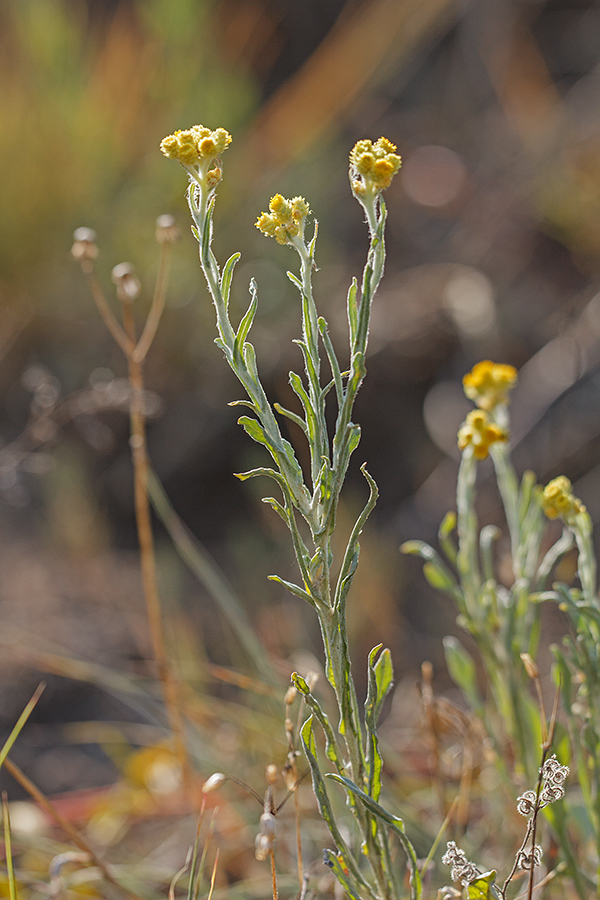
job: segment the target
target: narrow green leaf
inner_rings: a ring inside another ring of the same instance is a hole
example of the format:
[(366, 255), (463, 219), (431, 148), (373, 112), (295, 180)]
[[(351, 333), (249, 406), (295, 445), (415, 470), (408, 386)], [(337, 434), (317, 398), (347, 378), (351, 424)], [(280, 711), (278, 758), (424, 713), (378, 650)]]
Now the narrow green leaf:
[(258, 297), (256, 283), (252, 278), (249, 289), (251, 296), (251, 300), (248, 308), (240, 323), (235, 339), (234, 350), (234, 355), (239, 354), (241, 356), (245, 343), (246, 338), (254, 321), (258, 305)]
[(403, 820), (391, 813), (370, 797), (348, 778), (328, 772), (327, 777), (338, 782), (357, 797), (371, 814), (388, 826), (398, 838), (406, 855), (410, 872), (411, 900), (419, 900), (422, 888), (416, 853), (412, 844), (406, 835)]
[(286, 525), (289, 524), (287, 512), (284, 508), (275, 498), (271, 497), (262, 497), (262, 502), (270, 505), (273, 510), (282, 518)]
[(379, 744), (377, 732), (377, 712), (381, 705), (379, 701), (377, 679), (375, 671), (375, 660), (382, 647), (381, 643), (370, 651), (368, 659), (368, 686), (364, 709), (365, 713), (365, 724), (367, 732), (367, 745), (365, 757), (366, 768), (365, 779), (365, 784), (367, 792), (374, 800), (378, 800), (381, 792), (381, 777), (383, 762), (379, 749)]
[(278, 403), (274, 403), (273, 406), (275, 410), (295, 423), (303, 432), (306, 436), (308, 433), (308, 429), (305, 421), (301, 417), (289, 410), (283, 407)]
[(11, 749), (36, 705), (45, 687), (45, 683), (41, 682), (38, 686), (23, 710), (11, 732), (0, 750), (0, 767), (2, 766)]
[(269, 477), (276, 481), (282, 488), (285, 484), (283, 477), (280, 473), (268, 467), (257, 467), (257, 468), (241, 473), (234, 473), (235, 477), (242, 481), (244, 481), (255, 477), (264, 476)]
[(237, 263), (241, 257), (241, 253), (236, 252), (228, 259), (224, 266), (220, 282), (221, 293), (225, 306), (226, 311), (229, 303), (230, 292), (234, 269)]
[(480, 550), (484, 580), (489, 581), (495, 581), (495, 576), (492, 544), (501, 537), (500, 529), (493, 525), (487, 525), (482, 528), (480, 534)]
[(381, 707), (387, 695), (393, 686), (394, 673), (390, 650), (388, 648), (384, 648), (381, 653), (375, 664), (374, 669), (377, 687), (377, 702), (375, 708), (375, 716), (377, 721), (381, 710)]
[(451, 593), (456, 586), (456, 582), (451, 577), (447, 570), (437, 566), (433, 561), (426, 561), (423, 566), (423, 574), (430, 585), (437, 590), (447, 593)]
[(299, 674), (294, 672), (291, 677), (292, 682), (297, 689), (302, 695), (306, 703), (318, 720), (323, 730), (326, 742), (326, 755), (329, 760), (334, 763), (339, 774), (343, 774), (344, 770), (344, 764), (338, 746), (336, 738), (328, 717), (311, 691), (307, 683)]
[(308, 602), (311, 606), (315, 607), (316, 603), (313, 597), (304, 589), (297, 585), (287, 581), (276, 575), (267, 576), (268, 580), (281, 584), (284, 587), (292, 594)]
[(290, 281), (295, 285), (302, 295), (304, 295), (304, 290), (302, 282), (298, 278), (295, 274), (290, 271), (287, 271), (287, 276)]
[(334, 608), (338, 609), (342, 608), (358, 563), (359, 545), (358, 538), (369, 516), (376, 504), (378, 496), (378, 486), (363, 464), (361, 471), (369, 486), (369, 498), (354, 526), (349, 538), (337, 583), (334, 598)]
[(477, 672), (474, 660), (455, 636), (446, 636), (443, 640), (446, 661), (450, 674), (454, 681), (461, 689), (475, 710), (481, 709), (481, 698), (479, 694)]
[(243, 416), (238, 419), (238, 424), (240, 424), (251, 438), (255, 441), (271, 449), (272, 445), (265, 434), (265, 431), (261, 424), (255, 419), (245, 416)]
[(12, 840), (8, 800), (6, 793), (3, 792), (2, 799), (4, 845), (6, 861), (7, 877), (10, 900), (17, 900), (17, 888), (13, 862), (12, 845)]
[(347, 896), (352, 900), (364, 900), (360, 887), (355, 882), (350, 871), (343, 861), (343, 857), (334, 853), (333, 851), (327, 849), (323, 851), (323, 861), (325, 865), (331, 869)]
[[(310, 769), (313, 789), (319, 808), (320, 813), (328, 827), (331, 835), (346, 866), (359, 883), (366, 889), (367, 885), (358, 867), (356, 862), (339, 830), (328, 796), (326, 785), (320, 770), (317, 758), (316, 744), (313, 729), (313, 716), (311, 715), (302, 726), (300, 732), (303, 747)], [(346, 781), (342, 776), (330, 776)]]
[(457, 556), (458, 550), (451, 536), (456, 527), (456, 513), (453, 511), (448, 511), (444, 517), (438, 531), (438, 538), (440, 545), (446, 556), (452, 565), (456, 565)]
[(207, 208), (203, 226), (203, 231), (202, 235), (201, 248), (202, 259), (206, 260), (210, 250), (210, 246), (212, 242), (213, 218), (215, 203), (215, 198), (213, 197)]
[(318, 318), (318, 325), (330, 365), (334, 382), (336, 389), (338, 407), (341, 407), (344, 397), (343, 385), (340, 367), (329, 333), (327, 321), (322, 317)]
[(356, 278), (353, 278), (352, 282), (348, 291), (347, 300), (347, 310), (349, 329), (350, 344), (351, 350), (354, 350), (356, 339), (358, 319), (357, 316), (357, 303), (356, 303), (358, 284)]

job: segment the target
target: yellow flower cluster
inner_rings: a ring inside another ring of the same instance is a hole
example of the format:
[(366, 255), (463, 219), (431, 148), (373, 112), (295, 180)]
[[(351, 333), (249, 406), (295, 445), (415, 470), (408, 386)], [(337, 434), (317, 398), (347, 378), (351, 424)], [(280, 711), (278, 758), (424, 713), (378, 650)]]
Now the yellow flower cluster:
[(189, 169), (197, 169), (202, 177), (206, 177), (209, 189), (215, 187), (221, 179), (222, 174), (218, 165), (210, 169), (210, 165), (228, 146), (232, 140), (231, 135), (223, 128), (218, 128), (213, 131), (203, 125), (196, 125), (187, 130), (180, 130), (164, 138), (159, 145), (163, 154), (169, 158), (177, 160), (185, 167)]
[(565, 476), (559, 476), (551, 481), (544, 489), (542, 499), (544, 513), (550, 519), (560, 518), (567, 523), (578, 513), (585, 512), (586, 508), (579, 499), (572, 494), (572, 485), (569, 479)]
[(515, 386), (517, 379), (517, 370), (511, 365), (493, 363), (489, 360), (485, 360), (476, 364), (470, 373), (464, 376), (463, 381), (464, 392), (469, 399), (473, 400), (480, 409), (491, 411), (498, 405), (506, 402), (510, 390)]
[(350, 154), (350, 174), (353, 193), (359, 197), (380, 192), (389, 187), (394, 176), (401, 167), (401, 158), (395, 152), (398, 147), (384, 137), (380, 137), (375, 143), (369, 140), (362, 140), (356, 143)]
[(266, 236), (274, 237), (278, 243), (284, 245), (293, 241), (293, 239), (303, 235), (305, 220), (310, 211), (309, 205), (303, 197), (296, 197), (289, 200), (277, 194), (271, 198), (269, 205), (269, 212), (263, 212), (259, 217), (255, 226)]
[(474, 410), (468, 414), (458, 433), (458, 446), (461, 451), (465, 450), (470, 444), (473, 448), (473, 454), (477, 460), (485, 460), (488, 456), (490, 447), (493, 443), (508, 440), (508, 434), (505, 429), (492, 422), (486, 412), (479, 410)]

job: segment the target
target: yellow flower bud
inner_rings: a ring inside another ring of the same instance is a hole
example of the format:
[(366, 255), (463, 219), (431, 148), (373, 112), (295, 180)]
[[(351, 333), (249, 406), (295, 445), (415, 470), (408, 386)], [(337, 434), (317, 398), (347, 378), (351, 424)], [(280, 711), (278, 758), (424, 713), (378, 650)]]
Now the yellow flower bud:
[(479, 410), (473, 410), (468, 416), (458, 432), (458, 447), (463, 452), (468, 446), (472, 446), (475, 458), (482, 461), (488, 457), (490, 447), (493, 443), (508, 440), (508, 434), (505, 429), (491, 422), (486, 412)]
[(566, 476), (559, 476), (551, 481), (544, 489), (542, 499), (544, 513), (550, 519), (560, 518), (568, 524), (576, 514), (586, 511), (586, 507), (572, 493), (572, 484)]
[(357, 197), (363, 197), (367, 194), (379, 193), (389, 187), (394, 176), (401, 167), (401, 158), (395, 152), (397, 147), (387, 139), (381, 136), (375, 143), (369, 140), (362, 140), (356, 143), (350, 154), (350, 176), (352, 189)]
[(192, 172), (197, 179), (206, 180), (209, 191), (215, 188), (222, 176), (220, 166), (211, 167), (212, 162), (226, 149), (232, 139), (230, 134), (223, 128), (219, 128), (213, 131), (200, 124), (186, 130), (180, 130), (164, 138), (159, 145), (163, 155), (178, 161)]
[(292, 242), (296, 238), (303, 235), (306, 218), (311, 211), (306, 200), (301, 197), (296, 197), (291, 200), (286, 199), (280, 194), (276, 194), (271, 199), (269, 205), (269, 212), (262, 212), (256, 222), (256, 226), (265, 236), (274, 237), (278, 243), (284, 245)]
[(485, 360), (476, 364), (470, 373), (464, 376), (463, 381), (464, 391), (467, 397), (475, 402), (480, 409), (490, 411), (500, 404), (507, 402), (508, 394), (516, 384), (517, 378), (517, 371), (513, 366), (504, 364), (496, 364), (489, 360)]

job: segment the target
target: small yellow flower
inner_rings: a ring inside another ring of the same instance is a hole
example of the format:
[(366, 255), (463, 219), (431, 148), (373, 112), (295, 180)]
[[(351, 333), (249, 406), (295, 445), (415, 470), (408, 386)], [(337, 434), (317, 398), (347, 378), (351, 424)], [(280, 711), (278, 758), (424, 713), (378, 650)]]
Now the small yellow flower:
[(489, 360), (485, 360), (476, 364), (470, 373), (464, 376), (463, 381), (464, 391), (467, 397), (475, 402), (480, 409), (490, 411), (498, 405), (506, 402), (510, 390), (515, 386), (517, 379), (517, 371), (513, 366), (505, 364), (496, 364)]
[(585, 512), (586, 508), (572, 493), (572, 484), (566, 476), (559, 476), (551, 481), (544, 489), (542, 498), (544, 514), (550, 519), (560, 518), (568, 524), (577, 513)]
[(302, 239), (306, 218), (310, 211), (308, 204), (302, 197), (296, 197), (289, 200), (285, 198), (279, 193), (271, 198), (269, 205), (269, 212), (263, 212), (259, 217), (255, 225), (266, 236), (274, 237), (278, 243), (284, 245), (293, 242), (299, 235)]
[(214, 161), (228, 146), (232, 140), (231, 135), (223, 128), (218, 128), (213, 131), (203, 125), (198, 125), (186, 130), (180, 130), (164, 138), (159, 145), (163, 154), (169, 158), (177, 160), (185, 167), (198, 179), (206, 181), (209, 190), (213, 190), (222, 178), (222, 172), (219, 166), (211, 166)]
[(458, 447), (462, 452), (469, 446), (473, 446), (473, 454), (477, 460), (485, 460), (488, 456), (490, 446), (496, 442), (508, 440), (508, 434), (506, 430), (490, 421), (486, 412), (479, 410), (474, 410), (468, 414), (458, 433)]
[(394, 176), (401, 167), (401, 158), (395, 152), (397, 147), (387, 139), (381, 136), (375, 143), (369, 140), (362, 140), (356, 143), (350, 154), (350, 176), (353, 192), (359, 197), (363, 197), (369, 194), (379, 193), (389, 187)]

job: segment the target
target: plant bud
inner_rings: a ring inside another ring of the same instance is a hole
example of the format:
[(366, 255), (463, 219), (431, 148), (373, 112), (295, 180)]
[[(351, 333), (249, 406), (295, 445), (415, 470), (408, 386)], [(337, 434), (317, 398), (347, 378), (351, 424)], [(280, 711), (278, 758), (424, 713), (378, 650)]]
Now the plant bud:
[(123, 302), (131, 302), (139, 296), (141, 289), (141, 284), (138, 278), (135, 274), (133, 264), (125, 262), (114, 267), (111, 274), (112, 280), (117, 288), (117, 296)]
[(202, 788), (202, 793), (206, 794), (215, 790), (219, 788), (223, 784), (227, 777), (222, 773), (218, 772), (212, 775), (207, 779)]
[[(90, 228), (84, 227), (79, 227), (74, 231), (73, 238), (74, 242), (72, 246), (71, 253), (74, 259), (80, 262), (84, 265), (96, 259), (98, 255), (99, 251), (96, 241), (96, 232)], [(89, 264), (86, 268), (90, 268)]]
[(176, 224), (174, 217), (168, 214), (162, 214), (156, 220), (156, 229), (155, 234), (156, 240), (159, 244), (168, 243), (175, 243), (180, 237), (180, 232)]

